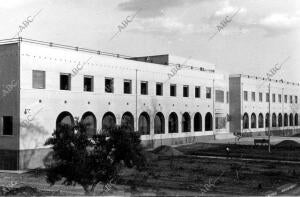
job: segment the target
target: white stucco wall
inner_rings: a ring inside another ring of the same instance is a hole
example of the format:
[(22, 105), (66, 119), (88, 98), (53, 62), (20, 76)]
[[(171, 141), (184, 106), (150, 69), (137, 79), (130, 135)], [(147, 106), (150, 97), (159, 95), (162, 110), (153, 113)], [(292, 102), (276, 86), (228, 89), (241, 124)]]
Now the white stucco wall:
[[(150, 118), (151, 134), (146, 136), (142, 136), (142, 140), (151, 139), (158, 139), (176, 137), (207, 135), (211, 135), (213, 131), (204, 132), (204, 119), (207, 112), (213, 112), (213, 99), (205, 99), (205, 91), (206, 87), (213, 87), (213, 78), (218, 87), (224, 89), (225, 97), (226, 102), (226, 91), (228, 91), (228, 79), (220, 75), (216, 75), (212, 73), (197, 71), (193, 71), (189, 69), (181, 69), (168, 81), (168, 75), (171, 71), (172, 67), (168, 66), (135, 61), (112, 57), (40, 45), (21, 42), (20, 95), (20, 115), (21, 121), (28, 119), (28, 114), (24, 114), (25, 109), (29, 108), (34, 112), (40, 111), (35, 117), (30, 127), (22, 126), (20, 130), (20, 149), (24, 149), (41, 148), (48, 137), (50, 137), (55, 127), (56, 118), (61, 112), (66, 111), (70, 112), (74, 117), (81, 117), (85, 112), (90, 111), (97, 117), (97, 128), (101, 130), (102, 119), (103, 115), (109, 111), (113, 112), (117, 119), (117, 124), (120, 124), (122, 115), (127, 111), (131, 112), (134, 117), (136, 128), (137, 117), (144, 111), (148, 112)], [(60, 73), (72, 73), (72, 69), (76, 67), (79, 62), (85, 62), (91, 58), (71, 81), (71, 91), (59, 90), (59, 79)], [(32, 89), (32, 70), (41, 70), (46, 71), (46, 89)], [(154, 134), (153, 125), (155, 113), (159, 111), (162, 112), (165, 118), (165, 128), (166, 134)], [(168, 117), (171, 112), (176, 112), (178, 119), (178, 123), (179, 133), (168, 134)], [(191, 133), (181, 133), (181, 120), (183, 112), (189, 112), (191, 119)], [(83, 75), (90, 75), (94, 76), (94, 92), (83, 92)], [(193, 132), (193, 117), (196, 112), (200, 112), (202, 116), (202, 132)], [(114, 78), (114, 94), (104, 92), (104, 81), (105, 77), (110, 77)], [(123, 95), (123, 79), (132, 79), (132, 95)], [(163, 96), (155, 96), (155, 86), (156, 82), (164, 82)], [(148, 81), (148, 89), (149, 95), (140, 95), (140, 81)], [(177, 84), (177, 97), (170, 97), (170, 83)], [(189, 98), (183, 98), (182, 93), (183, 85), (189, 85)], [(201, 86), (201, 98), (194, 98), (195, 86)], [(216, 107), (224, 111), (224, 115), (228, 113), (228, 103)], [(137, 113), (136, 106), (135, 85), (136, 71), (138, 84), (137, 93)]]

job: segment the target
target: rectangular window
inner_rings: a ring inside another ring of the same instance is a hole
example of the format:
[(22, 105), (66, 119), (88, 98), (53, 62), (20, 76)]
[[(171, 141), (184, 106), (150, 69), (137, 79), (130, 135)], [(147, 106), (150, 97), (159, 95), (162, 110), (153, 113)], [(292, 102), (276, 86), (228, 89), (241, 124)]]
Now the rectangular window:
[(114, 91), (114, 79), (112, 78), (105, 78), (105, 92), (108, 93), (113, 93)]
[(94, 90), (94, 86), (93, 88), (94, 84), (94, 80), (93, 76), (84, 76), (84, 91), (91, 92), (95, 91)]
[(293, 96), (290, 95), (290, 103), (293, 103)]
[(184, 85), (183, 88), (183, 97), (189, 97), (189, 86), (188, 85)]
[(282, 101), (282, 97), (279, 93), (278, 98), (278, 102), (281, 103)]
[(284, 102), (287, 103), (287, 95), (284, 95)]
[(35, 70), (33, 70), (32, 73), (32, 88), (39, 89), (45, 89), (45, 71)]
[(200, 89), (201, 91), (200, 86), (196, 86), (195, 89), (195, 98), (200, 98), (201, 94), (200, 91)]
[(71, 74), (60, 74), (60, 90), (71, 90)]
[(276, 101), (276, 95), (274, 94), (272, 94), (272, 102), (275, 103)]
[(298, 98), (299, 97), (295, 96), (295, 101), (296, 105), (298, 102)]
[(259, 101), (262, 102), (263, 100), (263, 95), (260, 91), (259, 96)]
[(269, 102), (270, 101), (270, 97), (269, 93), (266, 93), (266, 102)]
[(215, 118), (216, 122), (216, 129), (225, 129), (226, 127), (226, 117), (217, 117)]
[(131, 94), (132, 92), (132, 81), (131, 80), (127, 80), (125, 79), (123, 84), (124, 84), (123, 90), (124, 88), (124, 94)]
[(176, 89), (177, 89), (175, 84), (171, 84), (170, 87), (170, 96), (174, 96), (175, 98), (176, 94)]
[(212, 91), (210, 87), (206, 87), (206, 97), (207, 99), (211, 99), (211, 91)]
[(3, 130), (3, 135), (13, 135), (13, 117), (11, 116), (3, 116), (3, 120), (2, 118), (3, 123), (2, 132)]
[(216, 90), (215, 92), (216, 96), (215, 101), (218, 102), (224, 103), (224, 91), (220, 90)]
[(255, 101), (256, 97), (255, 99), (255, 92), (252, 92), (251, 95), (251, 100), (254, 101)]
[(141, 84), (141, 94), (143, 95), (147, 95), (148, 93), (148, 82), (144, 81), (142, 81)]
[(161, 83), (156, 83), (156, 95), (161, 96), (163, 95), (163, 84)]
[(244, 91), (244, 101), (248, 101), (248, 92), (246, 91)]
[(287, 103), (287, 95), (284, 95), (284, 102)]

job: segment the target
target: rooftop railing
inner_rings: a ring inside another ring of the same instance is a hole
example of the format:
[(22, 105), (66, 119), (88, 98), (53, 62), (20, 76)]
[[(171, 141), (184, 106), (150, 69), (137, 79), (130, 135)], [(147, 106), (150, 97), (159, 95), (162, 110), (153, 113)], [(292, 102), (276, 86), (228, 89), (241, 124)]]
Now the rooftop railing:
[(60, 48), (72, 50), (79, 51), (96, 54), (100, 55), (104, 55), (109, 56), (120, 58), (132, 58), (129, 56), (118, 54), (102, 51), (89, 49), (77, 47), (67, 45), (59, 44), (51, 42), (47, 42), (30, 39), (19, 37), (20, 38), (16, 38), (0, 40), (0, 44), (7, 44), (20, 42), (24, 42), (36, 44), (43, 45), (47, 46)]
[[(79, 51), (96, 54), (101, 55), (109, 56), (113, 57), (126, 59), (134, 61), (130, 58), (135, 58), (130, 56), (112, 53), (98, 50), (95, 50), (78, 47), (71, 46), (67, 45), (59, 44), (51, 42), (40, 41), (31, 39), (19, 37), (19, 38), (4, 39), (0, 40), (0, 45), (3, 44), (8, 44), (24, 42), (53, 47), (61, 48), (71, 50)], [(198, 70), (204, 72), (214, 73), (215, 71), (210, 69), (206, 69), (202, 67), (200, 68), (195, 67), (187, 65), (181, 64), (174, 64), (170, 63), (165, 66), (174, 66), (179, 65), (181, 69), (182, 68), (185, 68), (193, 70)], [(145, 63), (149, 63), (151, 62), (147, 62)]]

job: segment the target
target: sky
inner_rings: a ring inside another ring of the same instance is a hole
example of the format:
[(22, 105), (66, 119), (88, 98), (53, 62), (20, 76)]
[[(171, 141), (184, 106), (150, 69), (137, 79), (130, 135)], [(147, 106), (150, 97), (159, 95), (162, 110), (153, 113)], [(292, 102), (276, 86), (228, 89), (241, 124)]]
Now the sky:
[[(138, 56), (168, 54), (205, 61), (215, 64), (217, 70), (231, 74), (246, 74), (265, 77), (276, 64), (281, 65), (280, 69), (274, 74), (273, 78), (300, 83), (300, 0), (294, 0), (25, 0), (0, 0), (0, 39), (12, 38), (18, 34), (22, 37), (38, 40), (111, 52), (131, 56)], [(29, 18), (31, 22), (25, 28), (21, 28), (23, 21)]]

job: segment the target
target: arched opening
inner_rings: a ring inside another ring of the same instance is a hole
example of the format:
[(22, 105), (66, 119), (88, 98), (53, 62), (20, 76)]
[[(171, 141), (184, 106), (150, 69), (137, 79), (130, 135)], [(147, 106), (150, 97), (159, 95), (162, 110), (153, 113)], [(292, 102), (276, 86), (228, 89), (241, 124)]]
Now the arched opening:
[(249, 127), (249, 118), (247, 113), (246, 112), (243, 116), (243, 127), (244, 129), (248, 129)]
[(269, 113), (267, 113), (265, 119), (265, 127), (268, 128), (270, 124), (270, 120)]
[(66, 111), (65, 111), (61, 113), (60, 113), (57, 118), (56, 121), (56, 129), (60, 126), (65, 125), (74, 126), (74, 119), (71, 113), (70, 113)]
[(296, 112), (295, 117), (295, 126), (299, 126), (298, 120), (299, 122), (298, 114)]
[(144, 112), (140, 114), (139, 119), (139, 131), (141, 134), (142, 135), (149, 135), (150, 133), (150, 118), (147, 112)]
[(278, 127), (282, 127), (283, 123), (282, 115), (283, 114), (279, 113), (278, 118)]
[(108, 113), (105, 113), (102, 119), (102, 130), (104, 130), (114, 127), (116, 124), (116, 119), (115, 115), (111, 112), (106, 112)]
[(134, 131), (134, 119), (133, 115), (129, 112), (125, 112), (122, 117), (121, 122), (121, 126), (123, 126), (130, 130), (130, 131)]
[(272, 115), (272, 127), (277, 127), (277, 120), (276, 115), (274, 112)]
[(197, 112), (194, 117), (194, 130), (195, 132), (200, 131), (202, 131), (202, 117), (200, 113), (198, 112)]
[(159, 112), (155, 115), (154, 124), (154, 133), (157, 134), (161, 134), (165, 133), (165, 122), (164, 115), (160, 112)]
[(284, 117), (284, 126), (288, 126), (288, 116), (285, 112)]
[(81, 120), (84, 125), (85, 125), (87, 134), (90, 138), (91, 137), (96, 134), (97, 127), (97, 123), (95, 115), (91, 112), (87, 112), (83, 114)]
[(182, 116), (182, 132), (190, 132), (191, 130), (191, 123), (190, 116), (186, 111)]
[(293, 119), (293, 114), (291, 113), (289, 117), (289, 126), (293, 126), (293, 122), (294, 118)]
[(253, 112), (251, 115), (251, 128), (256, 128), (256, 116)]
[(205, 131), (212, 131), (213, 127), (213, 124), (212, 115), (209, 111), (205, 116)]
[(261, 112), (259, 115), (258, 122), (258, 126), (259, 128), (263, 128), (264, 122), (263, 115)]
[(169, 116), (169, 121), (168, 125), (169, 133), (178, 133), (178, 117), (176, 113), (174, 112), (172, 112)]

